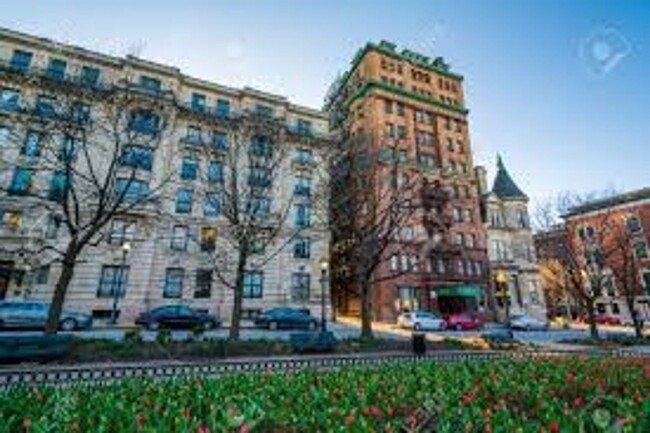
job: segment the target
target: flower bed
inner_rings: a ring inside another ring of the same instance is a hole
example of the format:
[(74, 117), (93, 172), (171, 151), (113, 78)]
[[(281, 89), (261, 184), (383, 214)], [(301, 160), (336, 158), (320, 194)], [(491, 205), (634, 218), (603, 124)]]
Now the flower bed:
[(599, 429), (617, 425), (625, 431), (650, 431), (650, 360), (572, 358), (535, 360), (436, 364), (428, 362), (326, 372), (304, 372), (293, 374), (260, 374), (236, 375), (214, 379), (183, 379), (161, 382), (130, 380), (104, 387), (89, 387), (14, 389), (0, 394), (0, 432), (34, 431), (75, 432), (141, 432), (301, 431), (399, 431), (400, 426), (421, 423), (440, 431), (459, 432), (466, 431), (541, 432), (607, 431)]

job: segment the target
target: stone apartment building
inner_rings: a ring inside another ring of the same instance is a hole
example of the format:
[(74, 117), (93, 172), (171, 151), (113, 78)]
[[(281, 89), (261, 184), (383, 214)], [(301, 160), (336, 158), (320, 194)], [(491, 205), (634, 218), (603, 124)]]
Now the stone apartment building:
[(486, 232), (492, 284), (491, 301), (498, 319), (504, 320), (506, 314), (505, 299), (494, 296), (500, 284), (505, 284), (510, 303), (508, 312), (512, 315), (525, 313), (541, 319), (546, 319), (546, 310), (536, 258), (532, 231), (530, 225), (528, 207), (529, 199), (513, 180), (499, 156), (497, 166), (497, 172), (491, 189), (487, 191), (485, 175), (485, 170), (481, 167), (477, 167), (477, 176), (483, 192), (483, 218)]
[[(174, 120), (172, 129), (154, 149), (141, 149), (120, 161), (136, 161), (139, 182), (145, 188), (166, 176), (164, 201), (158, 204), (169, 217), (139, 211), (115, 221), (86, 249), (78, 265), (63, 308), (91, 313), (98, 319), (110, 315), (115, 292), (121, 290), (123, 295), (119, 302), (119, 322), (130, 323), (137, 314), (162, 305), (180, 303), (209, 311), (227, 319), (232, 301), (232, 291), (223, 286), (212, 272), (213, 263), (204, 246), (217, 243), (224, 223), (218, 209), (207, 202), (204, 183), (223, 176), (223, 160), (193, 150), (193, 145), (206, 140), (226, 149), (230, 141), (228, 122), (238, 116), (256, 115), (282, 124), (284, 141), (291, 151), (280, 167), (281, 172), (265, 200), (270, 218), (287, 203), (288, 214), (277, 242), (279, 252), (266, 259), (245, 275), (244, 316), (251, 317), (264, 308), (281, 305), (320, 310), (319, 261), (328, 257), (329, 233), (315, 222), (310, 196), (328, 176), (319, 164), (328, 137), (328, 120), (323, 112), (291, 103), (284, 97), (249, 88), (237, 89), (184, 75), (179, 69), (130, 56), (116, 57), (5, 29), (0, 29), (0, 176), (3, 186), (0, 198), (0, 299), (34, 299), (49, 302), (59, 270), (58, 264), (28, 252), (45, 246), (61, 246), (66, 237), (65, 228), (57, 225), (56, 215), (32, 211), (33, 192), (47, 189), (53, 182), (48, 173), (31, 172), (24, 167), (38, 158), (37, 152), (27, 156), (25, 149), (38, 147), (38, 132), (18, 123), (16, 116), (30, 116), (45, 105), (56, 111), (57, 94), (51, 90), (53, 82), (99, 90), (127, 86), (131, 89), (161, 96), (160, 102)], [(224, 129), (214, 128), (213, 117), (220, 118)], [(94, 116), (92, 104), (87, 115)]]
[[(388, 256), (376, 272), (376, 283), (372, 290), (372, 307), (375, 320), (392, 321), (404, 309), (423, 309), (448, 313), (481, 309), (485, 304), (484, 292), (488, 282), (488, 267), (484, 232), (480, 215), (480, 198), (473, 167), (467, 108), (463, 88), (463, 77), (452, 71), (441, 57), (433, 59), (406, 49), (399, 50), (393, 43), (383, 41), (377, 44), (369, 43), (357, 52), (348, 71), (332, 86), (326, 102), (326, 109), (330, 115), (333, 129), (352, 134), (365, 134), (381, 150), (391, 151), (407, 176), (416, 173), (433, 185), (441, 185), (451, 198), (441, 213), (449, 213), (451, 228), (440, 236), (439, 243), (449, 244), (450, 255), (428, 256), (422, 252), (429, 239), (422, 219), (416, 220), (395, 238), (395, 249), (410, 248), (411, 254), (403, 257)], [(348, 282), (333, 283), (333, 298), (337, 311), (342, 314), (357, 314), (359, 309), (359, 296), (348, 289)], [(337, 248), (337, 243), (346, 239), (333, 239), (332, 252)], [(390, 278), (398, 269), (400, 275)]]

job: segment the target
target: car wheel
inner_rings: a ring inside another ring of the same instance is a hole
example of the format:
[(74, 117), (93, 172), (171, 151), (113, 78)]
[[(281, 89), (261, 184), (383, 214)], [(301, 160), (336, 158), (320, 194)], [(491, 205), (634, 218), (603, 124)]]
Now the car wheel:
[(202, 326), (205, 331), (211, 330), (212, 329), (216, 327), (214, 322), (209, 320), (204, 322), (203, 322)]
[(441, 330), (441, 331), (446, 329), (446, 324), (445, 322), (441, 322), (439, 326), (439, 330)]
[(530, 324), (528, 324), (527, 326), (526, 324), (525, 330), (528, 332), (530, 332), (532, 329)]
[(455, 330), (458, 331), (462, 331), (463, 329), (462, 325), (461, 324), (457, 324), (455, 327)]
[(152, 321), (148, 323), (147, 328), (151, 331), (156, 331), (160, 328), (160, 324), (156, 321)]
[(414, 330), (416, 331), (420, 331), (421, 329), (421, 325), (419, 323), (415, 323), (413, 327)]
[(72, 331), (76, 329), (77, 327), (77, 322), (73, 319), (68, 318), (63, 320), (60, 325), (60, 329), (64, 331)]
[(312, 321), (308, 323), (308, 329), (313, 331), (314, 330), (315, 330), (317, 326), (316, 322)]
[(276, 330), (278, 329), (278, 325), (277, 322), (273, 321), (271, 321), (270, 323), (269, 321), (268, 328), (270, 330)]

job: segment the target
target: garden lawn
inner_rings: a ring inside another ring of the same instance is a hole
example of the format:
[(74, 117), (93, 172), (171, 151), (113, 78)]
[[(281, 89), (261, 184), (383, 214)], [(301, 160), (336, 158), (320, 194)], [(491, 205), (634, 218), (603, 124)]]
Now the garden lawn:
[(518, 432), (557, 432), (610, 431), (597, 428), (618, 425), (623, 431), (650, 432), (650, 360), (583, 358), (453, 363), (438, 364), (425, 361), (371, 368), (353, 368), (324, 372), (240, 374), (213, 379), (181, 379), (157, 382), (134, 379), (103, 387), (79, 386), (64, 388), (16, 388), (0, 394), (0, 432), (171, 432), (274, 431), (327, 432), (399, 431), (399, 425), (415, 422), (418, 409), (433, 413), (430, 427), (442, 432), (485, 431)]

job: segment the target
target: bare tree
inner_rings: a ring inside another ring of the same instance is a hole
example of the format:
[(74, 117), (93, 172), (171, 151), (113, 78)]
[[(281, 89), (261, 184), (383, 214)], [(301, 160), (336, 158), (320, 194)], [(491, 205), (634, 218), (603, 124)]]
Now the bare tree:
[[(201, 142), (200, 151), (211, 163), (202, 183), (205, 205), (213, 213), (222, 216), (215, 228), (220, 234), (214, 237), (214, 245), (210, 257), (211, 265), (217, 280), (233, 292), (233, 303), (229, 338), (235, 340), (239, 338), (245, 292), (245, 280), (247, 273), (263, 270), (264, 266), (282, 251), (304, 231), (313, 226), (311, 204), (312, 192), (311, 185), (298, 185), (295, 190), (289, 185), (287, 173), (291, 172), (291, 164), (304, 164), (315, 170), (314, 154), (319, 155), (321, 139), (308, 131), (290, 131), (284, 122), (269, 115), (248, 111), (231, 116), (225, 122), (214, 116), (204, 116), (203, 125), (209, 125), (216, 131), (211, 140)], [(290, 158), (297, 142), (301, 142), (303, 147), (310, 149), (309, 158), (304, 155), (297, 160)]]
[[(380, 282), (396, 278), (409, 270), (402, 267), (387, 272), (381, 265), (402, 256), (415, 257), (414, 253), (429, 253), (421, 250), (414, 251), (415, 247), (407, 242), (398, 242), (397, 237), (402, 229), (413, 224), (421, 209), (423, 180), (420, 172), (399, 161), (396, 143), (391, 139), (386, 139), (379, 143), (363, 133), (340, 141), (332, 159), (331, 167), (330, 205), (332, 224), (332, 254), (333, 268), (338, 272), (332, 276), (338, 290), (348, 290), (360, 297), (361, 317), (361, 338), (372, 338), (373, 291)], [(407, 268), (417, 267), (408, 258)]]
[[(45, 216), (64, 229), (64, 233), (56, 239), (47, 239), (40, 247), (22, 252), (60, 264), (61, 271), (56, 282), (45, 331), (52, 334), (57, 331), (66, 294), (80, 256), (88, 246), (101, 242), (104, 231), (115, 219), (128, 215), (144, 217), (155, 211), (171, 172), (165, 162), (167, 155), (160, 145), (168, 131), (173, 131), (175, 101), (172, 94), (155, 89), (141, 88), (127, 78), (112, 84), (90, 80), (86, 81), (45, 73), (15, 71), (2, 75), (2, 81), (22, 89), (37, 89), (41, 94), (32, 105), (16, 99), (8, 120), (12, 130), (9, 141), (15, 144), (10, 162), (13, 169), (13, 180), (2, 188), (0, 198), (5, 206), (13, 206), (27, 212)], [(158, 155), (156, 170), (152, 167), (154, 153)]]

